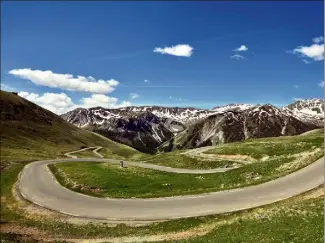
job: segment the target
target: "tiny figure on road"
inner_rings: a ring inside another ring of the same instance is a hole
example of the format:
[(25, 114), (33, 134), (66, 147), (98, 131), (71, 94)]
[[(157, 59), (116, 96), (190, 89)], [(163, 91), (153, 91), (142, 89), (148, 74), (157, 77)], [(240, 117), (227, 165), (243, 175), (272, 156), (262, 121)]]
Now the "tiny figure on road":
[(120, 167), (123, 168), (123, 161), (120, 161)]

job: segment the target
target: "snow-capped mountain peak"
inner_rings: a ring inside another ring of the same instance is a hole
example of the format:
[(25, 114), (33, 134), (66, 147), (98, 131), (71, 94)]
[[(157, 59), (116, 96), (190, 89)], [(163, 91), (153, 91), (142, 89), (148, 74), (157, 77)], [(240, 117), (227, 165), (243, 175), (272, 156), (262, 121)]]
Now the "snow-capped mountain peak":
[[(216, 107), (210, 110), (203, 109), (171, 107), (149, 106), (133, 106), (116, 109), (107, 109), (100, 107), (91, 108), (87, 109), (79, 108), (60, 116), (67, 121), (79, 127), (86, 128), (99, 133), (116, 141), (127, 144), (141, 151), (148, 152), (152, 152), (161, 145), (166, 143), (173, 144), (171, 139), (175, 137), (176, 140), (185, 142), (184, 146), (194, 147), (223, 142), (238, 141), (244, 139), (256, 137), (281, 136), (286, 135), (295, 135), (311, 129), (324, 126), (324, 100), (318, 99), (312, 99), (308, 100), (301, 100), (282, 108), (275, 107), (271, 104), (258, 105), (242, 104), (232, 104)], [(185, 139), (176, 139), (184, 135)]]
[(247, 104), (227, 104), (229, 105), (219, 106), (218, 106), (212, 109), (211, 111), (222, 112), (233, 110), (241, 111), (249, 109), (256, 106), (257, 105)]
[(314, 98), (310, 99), (306, 99), (298, 100), (297, 101), (282, 108), (282, 111), (297, 118), (298, 119), (307, 122), (319, 125), (323, 125), (324, 121), (324, 99)]

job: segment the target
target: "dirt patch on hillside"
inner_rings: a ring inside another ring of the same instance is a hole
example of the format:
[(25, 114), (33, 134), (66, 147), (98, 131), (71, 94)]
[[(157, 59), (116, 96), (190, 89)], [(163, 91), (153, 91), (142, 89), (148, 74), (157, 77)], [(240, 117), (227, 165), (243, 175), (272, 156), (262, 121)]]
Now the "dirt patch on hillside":
[(302, 196), (302, 200), (307, 200), (312, 198), (316, 198), (324, 196), (324, 187), (320, 187), (320, 188), (314, 190), (309, 193), (306, 194)]
[(242, 155), (238, 154), (230, 155), (229, 155), (218, 154), (214, 156), (221, 159), (237, 160), (253, 161), (255, 160), (255, 159), (247, 155)]
[(283, 164), (276, 169), (278, 171), (282, 171), (280, 172), (287, 171), (296, 170), (300, 168), (309, 164), (314, 161), (314, 160), (310, 161), (310, 158), (316, 156), (315, 159), (316, 159), (317, 156), (318, 158), (323, 155), (323, 149), (318, 148), (314, 150), (309, 152), (304, 152), (297, 154), (294, 155), (295, 158), (294, 161), (287, 163)]
[(45, 232), (35, 228), (29, 227), (24, 227), (16, 223), (8, 222), (10, 223), (1, 223), (0, 226), (0, 231), (3, 233), (13, 233), (23, 235), (36, 235), (42, 237), (40, 236), (45, 236), (46, 234)]
[[(197, 158), (209, 160), (226, 160), (231, 162), (235, 162), (245, 164), (246, 164), (258, 161), (256, 159), (248, 155), (236, 154), (221, 154), (205, 153), (205, 152), (216, 148), (216, 146), (207, 146), (209, 147), (205, 147), (194, 149), (189, 150), (182, 153), (182, 154), (193, 158)], [(224, 146), (217, 146), (218, 148), (222, 148)]]

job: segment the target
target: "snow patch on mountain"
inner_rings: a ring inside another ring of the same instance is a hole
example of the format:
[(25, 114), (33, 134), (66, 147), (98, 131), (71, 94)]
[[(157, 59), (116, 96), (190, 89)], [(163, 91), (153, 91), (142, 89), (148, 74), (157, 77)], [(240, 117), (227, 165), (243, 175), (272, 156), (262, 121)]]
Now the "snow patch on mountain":
[(299, 100), (293, 103), (282, 108), (282, 111), (287, 114), (293, 116), (302, 121), (316, 124), (320, 125), (324, 123), (324, 99), (312, 98), (314, 99), (305, 99)]

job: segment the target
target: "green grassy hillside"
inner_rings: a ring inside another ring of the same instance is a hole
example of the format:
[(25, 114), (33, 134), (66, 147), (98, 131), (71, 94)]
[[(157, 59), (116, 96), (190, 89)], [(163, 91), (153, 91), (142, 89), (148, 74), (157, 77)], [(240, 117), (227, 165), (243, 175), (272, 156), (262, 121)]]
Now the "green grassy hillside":
[[(139, 197), (146, 198), (151, 197), (174, 196), (190, 194), (196, 194), (216, 191), (225, 190), (258, 184), (278, 178), (300, 169), (306, 166), (324, 156), (324, 137), (323, 130), (318, 131), (301, 136), (295, 136), (276, 138), (253, 139), (235, 143), (224, 144), (206, 152), (211, 155), (220, 156), (224, 155), (224, 160), (218, 161), (205, 161), (208, 164), (204, 165), (204, 159), (187, 157), (186, 155), (175, 152), (152, 156), (147, 156), (148, 163), (151, 163), (173, 167), (187, 167), (206, 168), (215, 165), (223, 166), (227, 159), (246, 159), (251, 163), (240, 165), (242, 167), (222, 173), (206, 174), (200, 175), (194, 174), (178, 174), (159, 171), (131, 166), (126, 162), (126, 168), (122, 169), (117, 165), (113, 165), (109, 163), (89, 163), (85, 162), (75, 163), (60, 163), (50, 166), (59, 181), (62, 185), (71, 189), (82, 193), (100, 197), (109, 197), (124, 198)], [(170, 183), (173, 186), (165, 186)], [(99, 190), (92, 190), (94, 188)]]
[(84, 146), (102, 146), (107, 150), (118, 151), (118, 156), (123, 157), (124, 154), (128, 155), (131, 153), (138, 153), (137, 151), (124, 145), (119, 144), (97, 134), (84, 130), (78, 128), (70, 124), (55, 114), (34, 104), (19, 96), (9, 92), (1, 91), (0, 95), (1, 117), (1, 160), (2, 166), (13, 161), (27, 161), (39, 159), (47, 159), (61, 157), (67, 152), (78, 149)]

